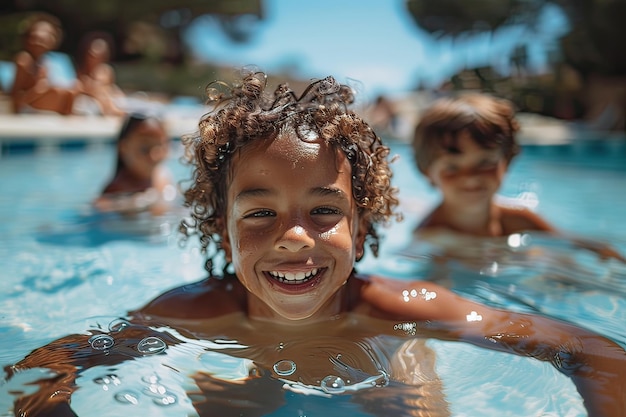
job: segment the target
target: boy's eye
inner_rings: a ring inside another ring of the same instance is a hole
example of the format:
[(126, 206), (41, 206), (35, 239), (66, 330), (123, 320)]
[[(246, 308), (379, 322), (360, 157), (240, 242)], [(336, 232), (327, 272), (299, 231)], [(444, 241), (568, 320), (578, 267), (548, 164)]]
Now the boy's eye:
[(338, 215), (342, 214), (342, 211), (336, 208), (330, 207), (319, 207), (313, 210), (312, 210), (311, 214), (316, 215)]
[(245, 215), (244, 218), (256, 218), (273, 217), (276, 215), (275, 214), (272, 210), (262, 209), (264, 210), (259, 210)]
[(497, 166), (497, 165), (499, 161), (495, 160), (484, 160), (479, 164), (478, 168), (481, 169), (485, 170), (492, 169)]

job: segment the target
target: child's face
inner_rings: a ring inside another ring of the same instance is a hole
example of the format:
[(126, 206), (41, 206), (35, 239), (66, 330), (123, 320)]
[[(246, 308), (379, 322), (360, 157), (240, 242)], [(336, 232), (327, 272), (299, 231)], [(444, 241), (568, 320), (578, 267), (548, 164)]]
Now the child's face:
[(36, 56), (39, 56), (51, 50), (56, 46), (57, 38), (55, 29), (49, 22), (41, 21), (34, 24), (27, 37), (26, 44), (26, 49), (30, 51), (30, 53)]
[(140, 124), (130, 131), (127, 137), (120, 142), (120, 154), (128, 170), (132, 172), (135, 177), (146, 179), (151, 179), (155, 169), (159, 165), (167, 158), (169, 151), (169, 139), (164, 129), (154, 121), (149, 120)]
[(236, 271), (238, 278), (249, 292), (248, 303), (249, 313), (252, 317), (295, 320), (310, 318), (327, 318), (340, 312), (342, 287), (352, 271), (356, 255), (362, 255), (365, 227), (359, 227), (360, 221), (352, 194), (351, 167), (343, 153), (319, 142), (303, 142), (292, 134), (283, 134), (275, 140), (249, 145), (233, 158), (231, 172), (231, 180), (227, 192), (227, 217), (223, 246)]
[(459, 134), (457, 146), (461, 153), (442, 152), (432, 163), (426, 173), (431, 182), (441, 191), (445, 202), (467, 208), (476, 205), (482, 205), (488, 203), (499, 189), (507, 168), (507, 162), (500, 149), (487, 149), (478, 145), (466, 131)]
[(90, 60), (97, 63), (102, 62), (106, 62), (109, 57), (109, 49), (108, 45), (104, 39), (97, 38), (93, 40), (90, 45), (87, 52), (86, 60)]

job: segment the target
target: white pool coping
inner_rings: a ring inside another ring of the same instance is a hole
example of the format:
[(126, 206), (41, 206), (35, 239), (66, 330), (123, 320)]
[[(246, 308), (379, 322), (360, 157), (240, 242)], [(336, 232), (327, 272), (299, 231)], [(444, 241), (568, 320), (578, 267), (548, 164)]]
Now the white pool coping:
[[(123, 121), (123, 117), (111, 116), (80, 116), (74, 115), (66, 116), (50, 113), (52, 114), (0, 114), (0, 153), (5, 146), (31, 145), (38, 149), (47, 149), (56, 148), (65, 144), (82, 144), (86, 146), (93, 146), (113, 143), (115, 140)], [(165, 118), (166, 129), (172, 139), (179, 139), (182, 135), (191, 134), (197, 130), (198, 120), (197, 114), (190, 118), (174, 114)]]
[[(114, 116), (74, 115), (65, 116), (53, 113), (35, 114), (0, 114), (0, 157), (6, 148), (28, 146), (38, 151), (56, 149), (64, 145), (97, 146), (113, 143), (121, 126), (123, 118)], [(518, 140), (521, 146), (559, 147), (564, 145), (585, 148), (589, 145), (608, 147), (609, 152), (623, 151), (626, 146), (626, 135), (622, 132), (596, 131), (577, 128), (576, 124), (530, 115), (522, 115), (519, 119), (521, 125)], [(199, 117), (203, 114), (203, 109), (186, 110), (169, 112), (164, 118), (167, 130), (173, 140), (179, 140), (181, 136), (194, 133), (197, 129)]]

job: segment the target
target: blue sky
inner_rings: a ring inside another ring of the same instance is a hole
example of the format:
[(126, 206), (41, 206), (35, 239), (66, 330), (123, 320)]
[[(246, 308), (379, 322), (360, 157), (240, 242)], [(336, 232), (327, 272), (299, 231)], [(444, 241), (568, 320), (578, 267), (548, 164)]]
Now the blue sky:
[(563, 14), (555, 5), (545, 8), (539, 26), (531, 30), (521, 26), (511, 26), (494, 33), (488, 33), (454, 39), (436, 39), (416, 26), (407, 12), (404, 0), (324, 0), (306, 1), (284, 0), (263, 0), (265, 19), (257, 23), (251, 23), (255, 34), (247, 44), (237, 44), (226, 37), (215, 20), (208, 16), (196, 19), (188, 29), (185, 37), (196, 57), (231, 66), (256, 65), (267, 71), (289, 68), (296, 75), (307, 78), (317, 78), (332, 74), (341, 81), (358, 84), (367, 95), (400, 93), (412, 89), (419, 83), (429, 87), (435, 87), (463, 67), (491, 63), (504, 72), (508, 71), (508, 56), (517, 45), (526, 45), (529, 49), (530, 66), (539, 72), (547, 66), (547, 51), (568, 28)]

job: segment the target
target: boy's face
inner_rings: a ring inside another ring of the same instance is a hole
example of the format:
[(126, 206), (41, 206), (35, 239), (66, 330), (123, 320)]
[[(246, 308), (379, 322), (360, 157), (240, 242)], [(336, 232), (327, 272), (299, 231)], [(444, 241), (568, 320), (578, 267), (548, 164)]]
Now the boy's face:
[(442, 193), (445, 202), (467, 208), (476, 205), (483, 205), (489, 203), (499, 188), (506, 172), (507, 162), (499, 148), (492, 149), (484, 148), (477, 144), (467, 132), (461, 132), (458, 138), (457, 146), (461, 153), (442, 152), (429, 166), (426, 175), (431, 181)]
[(168, 156), (169, 152), (169, 139), (164, 129), (157, 123), (151, 120), (143, 122), (130, 131), (127, 137), (120, 141), (120, 155), (129, 171), (131, 171), (136, 178), (150, 179), (158, 165), (162, 163)]
[(341, 312), (341, 289), (351, 273), (356, 255), (362, 255), (365, 229), (357, 214), (357, 207), (352, 195), (351, 167), (344, 154), (320, 142), (303, 142), (292, 134), (282, 134), (274, 141), (260, 141), (247, 147), (234, 157), (230, 174), (231, 181), (227, 191), (227, 216), (223, 246), (236, 271), (238, 278), (249, 292), (248, 301), (249, 315), (258, 318), (297, 320), (308, 318), (328, 318)]

